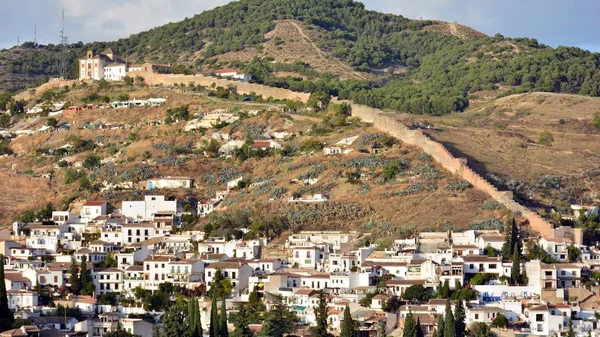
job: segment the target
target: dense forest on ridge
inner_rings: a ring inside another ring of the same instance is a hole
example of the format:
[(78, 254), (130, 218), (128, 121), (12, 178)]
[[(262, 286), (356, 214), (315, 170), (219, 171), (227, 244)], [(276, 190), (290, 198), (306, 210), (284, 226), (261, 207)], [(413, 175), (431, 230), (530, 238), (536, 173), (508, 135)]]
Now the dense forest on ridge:
[[(213, 56), (253, 48), (259, 50), (266, 39), (265, 34), (273, 29), (277, 20), (300, 20), (307, 29), (319, 29), (326, 32), (326, 38), (319, 42), (319, 48), (358, 71), (367, 72), (384, 69), (401, 69), (401, 72), (388, 72), (370, 79), (340, 79), (327, 73), (315, 73), (305, 64), (273, 64), (270, 59), (258, 57), (249, 63), (235, 64), (254, 76), (256, 81), (269, 85), (307, 92), (322, 91), (374, 107), (418, 114), (445, 114), (455, 111), (462, 111), (468, 107), (470, 93), (482, 90), (494, 91), (502, 88), (498, 95), (532, 91), (557, 92), (600, 96), (600, 75), (599, 54), (572, 47), (553, 48), (540, 44), (534, 39), (523, 38), (511, 39), (498, 35), (491, 37), (485, 36), (465, 39), (425, 28), (436, 24), (436, 21), (409, 20), (401, 16), (366, 10), (363, 4), (349, 0), (241, 0), (200, 14), (176, 23), (172, 23), (113, 42), (75, 43), (70, 46), (70, 60), (82, 56), (88, 48), (99, 52), (108, 47), (114, 48), (133, 62), (144, 61), (175, 64), (180, 63), (179, 69), (194, 72), (200, 67), (215, 66)], [(18, 48), (0, 51), (0, 71), (14, 76), (21, 75), (31, 78), (45, 76), (57, 76), (59, 48), (55, 46), (43, 46), (36, 48), (29, 42)], [(297, 77), (276, 77), (275, 72), (288, 68), (309, 76)], [(11, 90), (21, 89), (22, 85), (11, 86), (0, 79), (0, 89)]]

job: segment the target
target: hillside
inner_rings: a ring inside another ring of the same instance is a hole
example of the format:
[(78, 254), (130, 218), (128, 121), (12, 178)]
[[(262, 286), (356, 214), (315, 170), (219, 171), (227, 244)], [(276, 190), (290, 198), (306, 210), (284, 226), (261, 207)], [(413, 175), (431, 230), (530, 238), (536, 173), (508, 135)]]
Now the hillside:
[[(415, 118), (415, 120), (433, 124), (436, 128), (425, 130), (427, 134), (444, 144), (459, 156), (468, 158), (471, 166), (500, 188), (512, 190), (522, 199), (547, 208), (551, 205), (565, 209), (572, 203), (594, 204), (600, 201), (600, 125), (597, 113), (600, 109), (600, 99), (573, 95), (537, 93), (507, 96), (481, 105), (464, 113), (440, 117)], [(549, 132), (554, 140), (548, 144), (540, 144), (540, 135), (545, 131)]]
[[(199, 221), (199, 226), (218, 226), (220, 232), (232, 230), (229, 218), (240, 212), (252, 217), (278, 218), (283, 230), (300, 228), (321, 229), (341, 227), (391, 236), (404, 236), (419, 228), (481, 228), (496, 227), (507, 214), (506, 209), (444, 170), (418, 149), (395, 141), (370, 126), (329, 112), (309, 115), (294, 115), (281, 112), (281, 103), (262, 101), (256, 98), (249, 102), (233, 93), (223, 99), (216, 98), (214, 92), (207, 88), (182, 91), (176, 87), (129, 87), (118, 84), (102, 89), (90, 85), (56, 89), (64, 100), (77, 104), (88, 100), (91, 93), (112, 98), (125, 94), (142, 99), (149, 97), (169, 97), (166, 106), (157, 108), (110, 109), (63, 113), (55, 117), (58, 125), (71, 125), (69, 130), (61, 128), (53, 132), (42, 132), (16, 138), (6, 145), (15, 155), (0, 158), (0, 172), (10, 183), (1, 186), (0, 223), (9, 223), (19, 217), (40, 209), (50, 202), (57, 208), (75, 207), (79, 200), (103, 199), (118, 207), (123, 199), (136, 199), (147, 193), (144, 189), (146, 179), (167, 176), (187, 176), (195, 180), (196, 188), (156, 192), (195, 202), (214, 197), (215, 191), (224, 190), (226, 182), (241, 175), (244, 179), (244, 186), (231, 192), (214, 215)], [(285, 132), (289, 135), (280, 141), (282, 150), (260, 151), (247, 148), (227, 158), (205, 152), (212, 136), (217, 131), (236, 139), (264, 139), (267, 134)], [(242, 118), (217, 130), (211, 129), (194, 132), (181, 132), (186, 122), (167, 123), (166, 116), (181, 105), (189, 105), (189, 120), (194, 113), (224, 109)], [(350, 137), (355, 137), (348, 154), (327, 156), (319, 149), (325, 144), (331, 145)], [(36, 130), (48, 123), (48, 118), (24, 119), (22, 115), (12, 127), (12, 131), (26, 128)], [(330, 201), (319, 204), (289, 203), (288, 199), (293, 196), (307, 197), (320, 193), (329, 195)], [(103, 189), (104, 183), (117, 184), (132, 180), (135, 184), (133, 189)], [(314, 184), (291, 183), (295, 180), (318, 179)], [(101, 126), (110, 124), (123, 126), (111, 130)], [(381, 148), (379, 154), (372, 153), (372, 147)]]
[[(81, 56), (88, 49), (99, 51), (109, 47), (114, 48), (133, 62), (146, 61), (177, 64), (176, 71), (193, 72), (231, 66), (243, 68), (260, 83), (305, 92), (324, 90), (336, 96), (374, 107), (416, 114), (444, 115), (456, 111), (464, 111), (483, 91), (492, 97), (514, 93), (541, 91), (598, 96), (600, 92), (600, 77), (598, 55), (576, 48), (562, 47), (555, 49), (540, 44), (534, 39), (521, 38), (513, 39), (500, 36), (488, 37), (464, 26), (436, 21), (409, 20), (401, 16), (368, 11), (361, 3), (345, 0), (265, 0), (241, 0), (200, 14), (176, 23), (172, 23), (113, 42), (78, 43), (70, 46), (70, 58)], [(0, 52), (0, 68), (6, 69), (4, 76), (12, 76), (22, 81), (1, 89), (8, 90), (23, 87), (31, 78), (57, 75), (52, 58), (55, 52), (49, 54), (47, 62), (41, 63), (30, 55), (38, 50), (25, 45), (17, 49)], [(17, 53), (27, 55), (21, 58), (5, 57)]]

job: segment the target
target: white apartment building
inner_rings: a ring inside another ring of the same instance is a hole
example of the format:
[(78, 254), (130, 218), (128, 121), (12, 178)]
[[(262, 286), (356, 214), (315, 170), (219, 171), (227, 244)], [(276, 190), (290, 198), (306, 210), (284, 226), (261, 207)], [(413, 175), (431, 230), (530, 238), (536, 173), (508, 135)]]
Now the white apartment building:
[(113, 63), (108, 64), (104, 67), (103, 78), (108, 81), (119, 81), (123, 80), (126, 75), (127, 70), (127, 66), (126, 63), (113, 62)]
[(30, 223), (23, 227), (22, 226), (22, 230), (27, 229), (30, 231), (30, 235), (26, 239), (26, 248), (45, 249), (49, 253), (55, 253), (57, 250), (59, 241), (61, 238), (63, 230), (63, 227), (56, 225), (45, 225), (41, 223)]
[(177, 210), (177, 200), (166, 200), (164, 195), (146, 195), (143, 201), (122, 201), (121, 213), (128, 218), (143, 220), (151, 220), (154, 213), (161, 212), (169, 212), (167, 211), (176, 212)]
[(123, 271), (119, 269), (115, 268), (108, 268), (106, 269), (99, 269), (93, 271), (93, 278), (92, 280), (96, 290), (95, 289), (96, 294), (103, 294), (111, 292), (121, 292), (123, 289)]
[(252, 268), (246, 262), (214, 262), (205, 267), (205, 281), (207, 285), (209, 285), (219, 269), (221, 271), (222, 275), (225, 279), (230, 279), (233, 286), (232, 296), (236, 297), (240, 296), (244, 290), (248, 288), (249, 277), (252, 276), (253, 272)]
[(136, 243), (148, 240), (156, 236), (155, 235), (154, 224), (150, 222), (145, 222), (141, 223), (133, 223), (123, 224), (121, 230), (123, 237), (123, 244), (128, 245), (132, 243)]

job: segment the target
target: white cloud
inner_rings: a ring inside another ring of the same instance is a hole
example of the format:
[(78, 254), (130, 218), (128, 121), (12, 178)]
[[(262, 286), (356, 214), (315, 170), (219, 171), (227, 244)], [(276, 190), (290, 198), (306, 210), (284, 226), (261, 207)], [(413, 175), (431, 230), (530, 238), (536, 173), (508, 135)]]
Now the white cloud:
[(102, 1), (94, 0), (60, 0), (61, 5), (65, 8), (67, 19), (75, 22), (81, 29), (75, 32), (71, 32), (71, 41), (81, 40), (85, 41), (94, 40), (113, 40), (121, 38), (171, 22), (178, 21), (228, 2), (227, 0), (191, 0), (106, 0)]

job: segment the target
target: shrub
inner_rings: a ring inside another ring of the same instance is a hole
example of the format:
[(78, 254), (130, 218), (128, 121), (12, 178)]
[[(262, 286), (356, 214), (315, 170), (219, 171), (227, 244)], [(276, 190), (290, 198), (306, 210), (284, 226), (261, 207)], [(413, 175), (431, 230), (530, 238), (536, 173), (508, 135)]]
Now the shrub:
[(547, 130), (545, 130), (539, 135), (538, 142), (541, 145), (548, 146), (552, 146), (552, 143), (555, 141), (551, 132)]

